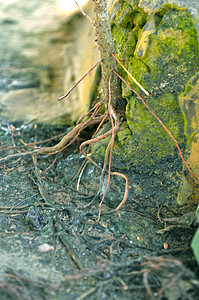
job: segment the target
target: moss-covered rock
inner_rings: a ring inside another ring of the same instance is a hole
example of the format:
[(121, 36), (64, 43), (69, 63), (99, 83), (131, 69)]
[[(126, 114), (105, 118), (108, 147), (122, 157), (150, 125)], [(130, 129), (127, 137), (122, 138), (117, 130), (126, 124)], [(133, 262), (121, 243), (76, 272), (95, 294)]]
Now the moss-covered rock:
[[(159, 7), (160, 0), (152, 1), (144, 0), (135, 5), (135, 1), (112, 1), (111, 13), (112, 13), (111, 23), (117, 56), (132, 75), (149, 92), (150, 97), (146, 96), (127, 75), (119, 65), (119, 72), (144, 99), (148, 105), (170, 131), (185, 154), (185, 148), (190, 145), (190, 154), (187, 160), (190, 166), (194, 165), (199, 169), (198, 163), (194, 163), (195, 145), (190, 141), (199, 127), (196, 109), (198, 104), (197, 97), (196, 80), (189, 81), (198, 71), (198, 47), (197, 34), (192, 17), (188, 10), (168, 4)], [(171, 249), (180, 249), (179, 254), (185, 249), (189, 247), (188, 234), (185, 230), (188, 225), (190, 231), (190, 224), (180, 224), (180, 218), (175, 218), (175, 223), (169, 223), (174, 216), (185, 215), (185, 221), (188, 213), (194, 210), (195, 202), (190, 202), (185, 206), (180, 207), (176, 201), (180, 186), (179, 201), (187, 200), (193, 189), (186, 177), (182, 177), (183, 165), (175, 144), (167, 132), (145, 106), (141, 100), (122, 82), (122, 93), (127, 102), (125, 114), (125, 119), (121, 123), (115, 139), (112, 161), (112, 170), (118, 169), (129, 178), (129, 188), (128, 197), (124, 207), (124, 211), (129, 211), (129, 217), (115, 218), (115, 234), (119, 231), (127, 236), (131, 240), (133, 245), (140, 246), (139, 255), (145, 246), (155, 247), (158, 252), (164, 247)], [(110, 185), (104, 202), (113, 208), (117, 207), (121, 201), (124, 194), (124, 180), (111, 175)], [(109, 136), (98, 144), (93, 144), (92, 152), (98, 162), (103, 162), (105, 150), (110, 138)], [(110, 124), (106, 124), (100, 133), (107, 132), (110, 128)], [(101, 185), (106, 187), (107, 179), (105, 175)], [(102, 195), (105, 189), (101, 187)], [(198, 146), (198, 140), (194, 139)], [(186, 246), (182, 251), (182, 245)]]
[[(199, 100), (198, 102), (199, 94), (199, 73), (197, 73), (187, 84), (183, 93), (179, 97), (182, 110), (184, 115), (185, 123), (185, 134), (187, 138), (186, 160), (192, 171), (197, 178), (199, 178)], [(197, 203), (199, 200), (198, 190), (193, 181), (188, 177), (184, 175), (178, 196), (178, 203), (182, 205), (188, 201), (190, 195), (195, 194), (194, 198)], [(185, 174), (187, 173), (185, 169)]]
[[(175, 6), (166, 4), (160, 8), (148, 13), (138, 6), (128, 4), (132, 1), (115, 1), (111, 8), (112, 16), (111, 20), (112, 24), (112, 31), (116, 48), (116, 55), (121, 59), (128, 70), (144, 87), (150, 93), (150, 97), (146, 99), (148, 105), (169, 129), (181, 147), (185, 146), (184, 125), (184, 121), (179, 102), (179, 96), (183, 91), (188, 80), (197, 72), (198, 64), (198, 48), (197, 33), (190, 14), (187, 9), (180, 9)], [(127, 100), (126, 113), (126, 123), (123, 123), (117, 136), (114, 148), (114, 152), (115, 166), (120, 166), (127, 169), (132, 165), (154, 165), (163, 158), (169, 156), (176, 155), (176, 147), (173, 141), (165, 130), (143, 104), (124, 83), (122, 85), (123, 97)], [(130, 80), (127, 74), (120, 68), (120, 72), (126, 80)], [(142, 93), (134, 83), (130, 82), (133, 88), (140, 93)], [(98, 154), (103, 153), (103, 149), (98, 149)], [(117, 11), (113, 9), (116, 5)]]

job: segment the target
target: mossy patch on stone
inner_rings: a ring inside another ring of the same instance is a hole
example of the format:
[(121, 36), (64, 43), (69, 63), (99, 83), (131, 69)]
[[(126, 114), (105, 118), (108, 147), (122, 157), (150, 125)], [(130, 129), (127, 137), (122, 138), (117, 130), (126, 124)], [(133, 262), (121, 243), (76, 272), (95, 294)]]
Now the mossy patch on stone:
[(128, 3), (123, 1), (119, 1), (120, 7), (118, 11), (115, 15), (111, 22), (112, 26), (112, 31), (115, 44), (116, 51), (118, 55), (122, 56), (123, 58), (127, 56), (133, 56), (134, 52), (138, 38), (138, 36), (141, 31), (142, 27), (146, 24), (147, 20), (147, 14), (143, 10), (136, 6), (135, 8), (135, 3), (128, 4)]
[[(186, 147), (186, 138), (184, 132), (184, 120), (179, 101), (179, 96), (183, 91), (188, 80), (197, 73), (198, 57), (198, 47), (197, 34), (190, 13), (185, 9), (179, 9), (171, 5), (165, 5), (161, 8), (147, 15), (143, 10), (138, 7), (133, 7), (128, 3), (124, 1), (117, 1), (120, 5), (120, 11), (116, 13), (114, 18), (112, 18), (112, 30), (117, 56), (122, 62), (128, 70), (143, 86), (150, 94), (149, 98), (144, 97), (149, 106), (167, 127), (173, 135), (182, 149)], [(133, 165), (154, 165), (159, 161), (169, 156), (176, 157), (177, 150), (174, 142), (165, 130), (150, 112), (146, 108), (143, 104), (126, 85), (122, 83), (122, 89), (123, 97), (127, 100), (126, 113), (126, 120), (120, 127), (117, 133), (115, 140), (112, 166), (118, 168), (129, 169)], [(100, 145), (93, 145), (92, 152), (95, 153), (95, 159), (102, 160), (109, 137)], [(137, 91), (142, 94), (138, 87), (133, 83), (123, 69), (119, 65), (119, 72), (132, 86)]]
[(182, 110), (184, 117), (185, 123), (185, 127), (184, 131), (188, 141), (188, 146), (190, 146), (190, 143), (195, 139), (196, 141), (196, 136), (199, 132), (199, 105), (198, 101), (199, 95), (199, 73), (198, 73), (190, 79), (185, 88), (185, 90), (179, 97)]
[[(192, 77), (185, 87), (185, 91), (179, 96), (181, 106), (185, 121), (185, 129), (184, 129), (187, 139), (186, 160), (188, 164), (195, 176), (199, 177), (199, 105), (198, 101), (199, 93), (199, 73)], [(178, 196), (178, 203), (182, 205), (188, 202), (190, 195), (194, 193), (198, 194), (197, 190), (197, 186), (195, 186), (193, 182), (187, 177), (183, 176)], [(196, 203), (198, 202), (198, 196), (194, 196)], [(185, 172), (186, 175), (186, 169)]]
[[(197, 72), (198, 50), (197, 34), (192, 20), (188, 11), (184, 9), (177, 9), (168, 5), (164, 5), (159, 11), (148, 17), (148, 23), (143, 27), (138, 25), (129, 30), (128, 16), (133, 15), (134, 9), (131, 14), (128, 4), (124, 3), (118, 16), (121, 22), (123, 8), (128, 6), (128, 14), (126, 13), (123, 18), (125, 20), (124, 25), (128, 24), (128, 29), (117, 25), (118, 18), (113, 26), (113, 34), (116, 45), (117, 56), (125, 61), (124, 64), (132, 75), (149, 91), (150, 95), (146, 102), (168, 128), (181, 146), (185, 143), (183, 116), (180, 107), (178, 97), (182, 92), (188, 80)], [(124, 166), (125, 160), (127, 169), (132, 164), (138, 165), (143, 164), (150, 165), (167, 156), (176, 154), (176, 147), (173, 141), (168, 134), (146, 108), (141, 101), (137, 99), (125, 84), (122, 83), (123, 97), (127, 99), (126, 114), (127, 121), (121, 127), (117, 135), (114, 147), (114, 157), (118, 164)], [(148, 29), (148, 38), (146, 44), (146, 38), (142, 55), (138, 56), (139, 51), (139, 47), (143, 47), (142, 42), (142, 36)], [(127, 81), (129, 76), (125, 72), (121, 70), (122, 74)], [(136, 85), (132, 84), (133, 88), (140, 92)]]

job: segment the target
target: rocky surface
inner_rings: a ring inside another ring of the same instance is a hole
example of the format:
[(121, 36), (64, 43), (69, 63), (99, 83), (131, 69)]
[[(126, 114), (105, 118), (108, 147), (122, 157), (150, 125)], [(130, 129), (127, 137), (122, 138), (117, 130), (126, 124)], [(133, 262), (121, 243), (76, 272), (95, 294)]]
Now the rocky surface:
[[(116, 176), (111, 176), (111, 183), (103, 204), (100, 222), (96, 222), (98, 215), (100, 202), (107, 183), (107, 175), (101, 183), (101, 170), (88, 164), (78, 177), (74, 177), (83, 162), (81, 155), (73, 152), (69, 156), (67, 151), (53, 155), (38, 157), (36, 162), (28, 156), (16, 161), (8, 160), (0, 166), (1, 194), (1, 249), (0, 292), (2, 299), (30, 298), (35, 299), (45, 298), (50, 299), (103, 299), (146, 299), (149, 286), (155, 295), (159, 294), (166, 299), (196, 298), (198, 291), (198, 282), (196, 276), (188, 270), (198, 272), (195, 260), (190, 246), (195, 229), (191, 212), (196, 207), (194, 201), (180, 207), (176, 201), (181, 180), (182, 162), (175, 148), (164, 131), (159, 126), (140, 102), (123, 85), (123, 93), (128, 102), (126, 113), (127, 117), (117, 134), (113, 160), (113, 169), (117, 167), (131, 180), (127, 201), (118, 214), (114, 210), (122, 200), (125, 188), (124, 180)], [(197, 99), (196, 48), (196, 34), (194, 21), (190, 13), (185, 10), (170, 6), (158, 7), (154, 14), (137, 6), (138, 1), (119, 1), (111, 20), (118, 55), (133, 74), (149, 91), (152, 97), (146, 101), (166, 123), (180, 143), (185, 147), (187, 138), (190, 148), (189, 164), (195, 167), (195, 147), (198, 130)], [(11, 132), (8, 122), (1, 122), (0, 137), (1, 155), (6, 156), (17, 151), (12, 149), (13, 141), (19, 146), (18, 151), (24, 151), (25, 146), (20, 143), (39, 142), (39, 147), (45, 145), (42, 141), (60, 133), (60, 127), (55, 130), (55, 126), (24, 124), (24, 120), (30, 123), (38, 120), (53, 123), (70, 121), (72, 117), (66, 114), (74, 107), (73, 116), (75, 116), (76, 102), (61, 102), (60, 115), (53, 105), (58, 92), (62, 95), (64, 82), (75, 81), (75, 72), (78, 68), (78, 60), (84, 62), (83, 58), (90, 58), (82, 54), (83, 47), (79, 46), (86, 38), (81, 33), (82, 21), (81, 15), (59, 24), (60, 17), (51, 20), (53, 28), (48, 27), (47, 17), (43, 21), (45, 30), (40, 34), (35, 26), (33, 35), (38, 47), (28, 48), (33, 41), (29, 29), (21, 28), (27, 35), (19, 33), (16, 40), (21, 36), (22, 48), (14, 47), (15, 28), (11, 21), (11, 7), (18, 1), (6, 1), (10, 8), (8, 18), (10, 38), (2, 60), (2, 87), (1, 91), (3, 100), (2, 115), (10, 121), (15, 120), (15, 111), (19, 112), (23, 122), (16, 122), (16, 129)], [(188, 186), (187, 191), (182, 187), (182, 195), (188, 198), (194, 190), (185, 177), (184, 186)], [(103, 140), (103, 145), (95, 149), (98, 163), (108, 141)], [(69, 35), (68, 28), (78, 30), (78, 37)], [(146, 266), (146, 259), (154, 257), (150, 265)], [(70, 96), (77, 101), (77, 90)], [(56, 143), (56, 139), (47, 143), (50, 147)], [(28, 1), (23, 8), (27, 5), (32, 14), (34, 6), (29, 7)], [(125, 8), (117, 13), (123, 4)], [(85, 59), (85, 69), (89, 68)], [(89, 22), (84, 28), (90, 28)], [(88, 53), (87, 43), (84, 49)], [(186, 121), (184, 129), (183, 117)], [(184, 203), (184, 199), (178, 199)]]
[[(43, 122), (61, 124), (70, 123), (81, 115), (88, 107), (89, 90), (93, 80), (94, 72), (69, 96), (67, 100), (59, 103), (55, 100), (69, 90), (79, 78), (96, 62), (96, 58), (94, 40), (94, 30), (91, 24), (79, 13), (68, 17), (61, 14), (56, 5), (56, 1), (52, 0), (44, 1), (25, 1), (17, 0), (15, 1), (1, 1), (1, 5), (0, 20), (1, 24), (0, 31), (1, 38), (0, 45), (0, 61), (1, 65), (0, 86), (0, 99), (1, 119), (6, 119), (12, 122), (19, 120), (30, 122)], [(88, 9), (92, 8), (90, 3)]]
[[(140, 82), (150, 95), (148, 99), (143, 95), (148, 105), (167, 127), (176, 139), (182, 150), (189, 147), (187, 158), (197, 177), (198, 171), (198, 129), (197, 83), (197, 77), (199, 56), (198, 47), (198, 33), (197, 29), (198, 3), (190, 1), (154, 1), (109, 1), (112, 29), (116, 47), (116, 54), (131, 74)], [(113, 166), (128, 170), (132, 174), (145, 171), (150, 179), (151, 174), (159, 174), (159, 178), (170, 177), (171, 181), (169, 189), (172, 190), (175, 185), (180, 182), (180, 178), (177, 174), (182, 172), (182, 164), (174, 142), (154, 117), (146, 108), (140, 100), (136, 98), (126, 85), (122, 83), (123, 97), (127, 99), (126, 114), (126, 121), (121, 125), (114, 148), (114, 157)], [(179, 198), (184, 203), (188, 200), (188, 196), (193, 193), (193, 186), (189, 183), (181, 186)], [(97, 146), (93, 146), (94, 153), (99, 159), (104, 151), (104, 143), (101, 148)], [(120, 72), (125, 79), (129, 80), (128, 76), (121, 67)], [(132, 87), (142, 94), (141, 90), (132, 82)], [(192, 135), (192, 142), (186, 132), (191, 129)], [(146, 189), (144, 184), (140, 189)], [(162, 191), (159, 196), (162, 200)], [(177, 175), (178, 180), (173, 180)]]
[[(186, 156), (187, 162), (194, 174), (199, 179), (199, 104), (198, 100), (199, 90), (199, 73), (192, 77), (185, 87), (185, 91), (180, 95), (180, 101), (186, 122), (185, 123), (185, 134), (187, 138), (187, 152)], [(198, 203), (199, 201), (198, 187), (197, 189), (193, 181), (187, 178), (187, 176), (183, 176), (182, 185), (181, 185), (178, 197), (178, 204), (185, 204), (192, 194)], [(186, 169), (184, 174), (188, 175)]]

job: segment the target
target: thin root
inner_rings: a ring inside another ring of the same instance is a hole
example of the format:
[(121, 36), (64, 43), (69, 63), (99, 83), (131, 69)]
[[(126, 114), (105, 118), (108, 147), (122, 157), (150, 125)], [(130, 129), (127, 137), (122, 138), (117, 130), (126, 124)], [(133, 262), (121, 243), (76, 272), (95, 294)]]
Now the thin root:
[(94, 25), (94, 22), (92, 20), (83, 10), (76, 0), (74, 0), (79, 9), (83, 15), (85, 17), (86, 17), (89, 22), (93, 25)]
[(101, 59), (95, 64), (82, 76), (74, 85), (66, 94), (58, 98), (57, 101), (59, 101), (67, 97), (76, 87), (92, 70), (96, 67), (97, 67), (97, 65), (103, 60)]

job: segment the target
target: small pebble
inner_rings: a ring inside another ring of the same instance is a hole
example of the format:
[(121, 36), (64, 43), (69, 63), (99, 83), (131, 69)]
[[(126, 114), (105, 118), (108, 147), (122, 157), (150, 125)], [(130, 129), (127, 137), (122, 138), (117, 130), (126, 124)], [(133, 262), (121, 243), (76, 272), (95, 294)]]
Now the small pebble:
[(38, 247), (38, 251), (41, 252), (47, 252), (51, 250), (54, 250), (54, 247), (46, 243), (43, 244)]

